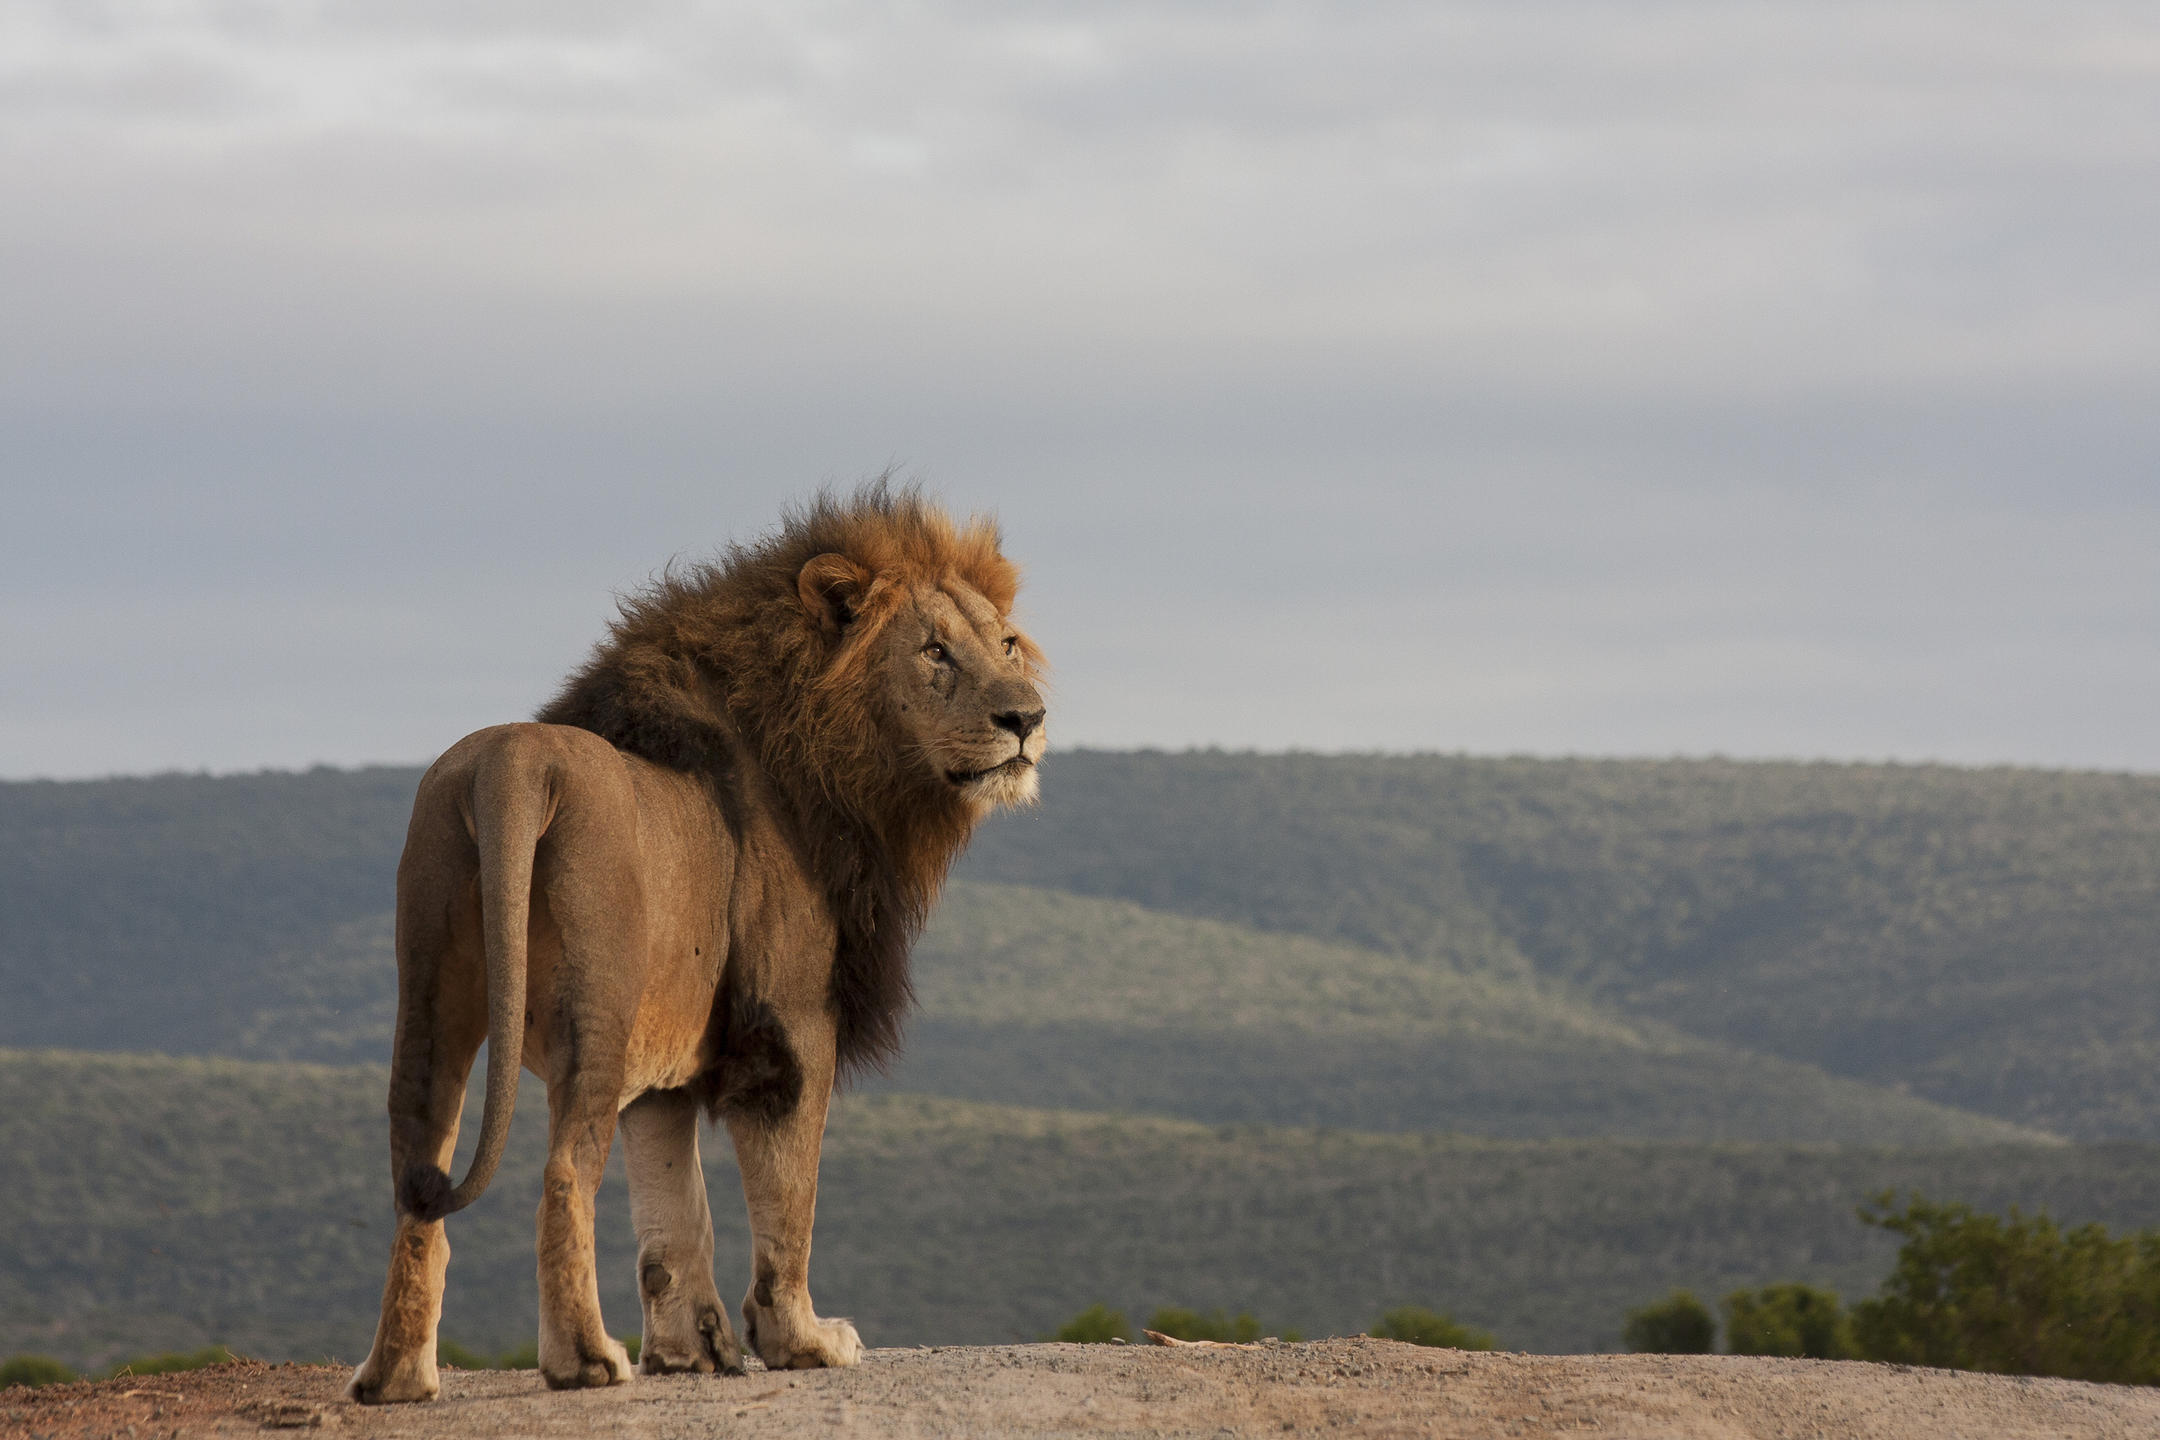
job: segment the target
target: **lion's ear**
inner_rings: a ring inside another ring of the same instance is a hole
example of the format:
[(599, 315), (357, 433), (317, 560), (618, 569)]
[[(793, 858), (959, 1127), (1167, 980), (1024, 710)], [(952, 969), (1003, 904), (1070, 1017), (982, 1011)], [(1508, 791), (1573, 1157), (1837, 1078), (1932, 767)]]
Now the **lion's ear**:
[(798, 575), (798, 594), (805, 609), (828, 634), (837, 634), (856, 617), (868, 586), (869, 575), (860, 567), (840, 553), (828, 552), (808, 560)]

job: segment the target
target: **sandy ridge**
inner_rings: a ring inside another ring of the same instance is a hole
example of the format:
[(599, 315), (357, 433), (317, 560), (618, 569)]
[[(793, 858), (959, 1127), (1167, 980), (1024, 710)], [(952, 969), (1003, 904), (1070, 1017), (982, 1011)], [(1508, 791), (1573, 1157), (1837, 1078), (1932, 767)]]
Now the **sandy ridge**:
[(330, 1367), (241, 1363), (188, 1374), (0, 1391), (0, 1435), (32, 1437), (200, 1437), (301, 1430), (417, 1440), (573, 1436), (682, 1437), (847, 1434), (912, 1437), (981, 1436), (1604, 1436), (1720, 1440), (1730, 1437), (1829, 1437), (2149, 1440), (2160, 1433), (2160, 1390), (1858, 1364), (1730, 1357), (1560, 1356), (1461, 1353), (1360, 1338), (1221, 1349), (1039, 1345), (874, 1351), (854, 1370), (646, 1378), (607, 1391), (549, 1394), (531, 1372), (445, 1372), (444, 1398), (433, 1405), (362, 1409), (338, 1399), (347, 1372)]

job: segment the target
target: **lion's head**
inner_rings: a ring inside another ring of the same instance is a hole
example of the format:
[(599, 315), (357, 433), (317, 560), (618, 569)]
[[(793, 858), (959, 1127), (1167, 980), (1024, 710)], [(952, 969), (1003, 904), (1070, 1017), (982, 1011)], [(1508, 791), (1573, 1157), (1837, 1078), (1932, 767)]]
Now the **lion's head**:
[(1046, 748), (1045, 707), (1035, 677), (1040, 656), (1006, 611), (957, 568), (892, 564), (880, 573), (838, 551), (810, 558), (798, 573), (798, 598), (837, 650), (819, 685), (827, 725), (854, 733), (854, 748), (886, 748), (903, 772), (912, 768), (926, 784), (948, 790), (979, 813), (999, 804), (1031, 803), (1038, 791), (1037, 765)]
[(980, 516), (958, 525), (914, 490), (876, 482), (844, 498), (823, 492), (763, 539), (729, 548), (717, 562), (673, 571), (625, 602), (609, 636), (537, 719), (592, 730), (623, 750), (728, 787), (747, 748), (797, 819), (805, 853), (824, 881), (842, 931), (834, 983), (843, 1065), (877, 1061), (892, 1050), (908, 994), (906, 955), (946, 872), (974, 826), (994, 805), (1032, 802), (1045, 743), (1040, 651), (1011, 621), (1019, 572), (1002, 554), (996, 524)]

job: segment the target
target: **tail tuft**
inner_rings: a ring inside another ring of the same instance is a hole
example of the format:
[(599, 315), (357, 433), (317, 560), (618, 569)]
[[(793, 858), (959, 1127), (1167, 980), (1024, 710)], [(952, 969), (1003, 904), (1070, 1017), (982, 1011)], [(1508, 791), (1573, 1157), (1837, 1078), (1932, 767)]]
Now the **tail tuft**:
[(451, 1213), (453, 1206), (453, 1187), (449, 1176), (440, 1168), (432, 1164), (414, 1163), (406, 1168), (399, 1189), (398, 1197), (400, 1208), (422, 1222), (430, 1222), (441, 1219)]

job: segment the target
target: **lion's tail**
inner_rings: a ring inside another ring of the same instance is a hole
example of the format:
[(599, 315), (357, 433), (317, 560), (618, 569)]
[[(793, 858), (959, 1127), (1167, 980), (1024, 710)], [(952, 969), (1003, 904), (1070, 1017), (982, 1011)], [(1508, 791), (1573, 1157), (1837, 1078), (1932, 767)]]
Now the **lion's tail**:
[(488, 1059), (481, 1130), (465, 1178), (452, 1190), (447, 1173), (429, 1162), (409, 1166), (402, 1185), (405, 1208), (421, 1220), (435, 1220), (464, 1209), (481, 1197), (497, 1171), (507, 1143), (518, 1090), (525, 1025), (528, 920), (535, 851), (553, 810), (544, 784), (535, 784), (532, 772), (498, 762), (480, 766), (474, 778), (469, 812), (477, 845), (488, 1014)]

